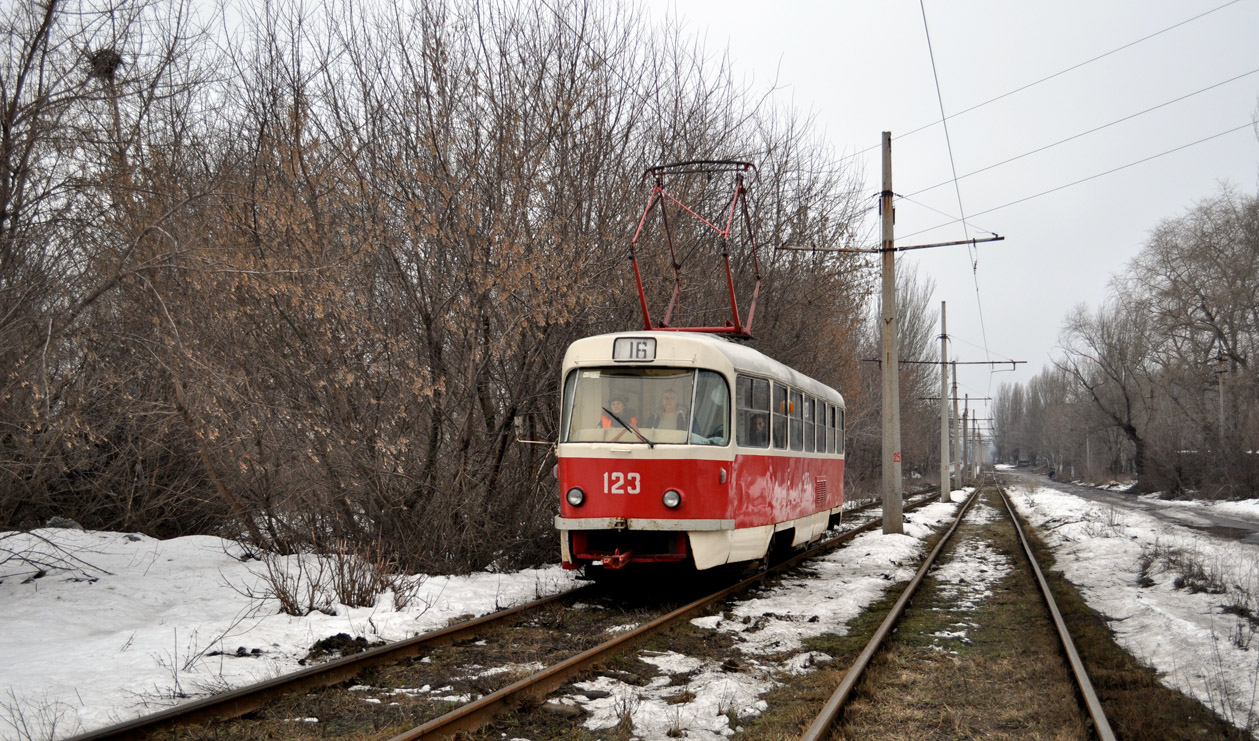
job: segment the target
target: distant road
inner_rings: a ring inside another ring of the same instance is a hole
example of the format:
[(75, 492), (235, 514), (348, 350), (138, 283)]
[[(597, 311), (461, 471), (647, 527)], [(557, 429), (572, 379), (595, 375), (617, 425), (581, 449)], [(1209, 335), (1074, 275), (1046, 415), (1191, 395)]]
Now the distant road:
[(1017, 469), (999, 471), (1010, 483), (1026, 487), (1045, 487), (1072, 494), (1097, 502), (1131, 510), (1140, 510), (1169, 523), (1191, 528), (1217, 536), (1248, 543), (1259, 543), (1259, 518), (1250, 518), (1238, 515), (1216, 513), (1212, 508), (1183, 506), (1154, 499), (1142, 498), (1126, 493), (1104, 490), (1051, 480), (1045, 475)]

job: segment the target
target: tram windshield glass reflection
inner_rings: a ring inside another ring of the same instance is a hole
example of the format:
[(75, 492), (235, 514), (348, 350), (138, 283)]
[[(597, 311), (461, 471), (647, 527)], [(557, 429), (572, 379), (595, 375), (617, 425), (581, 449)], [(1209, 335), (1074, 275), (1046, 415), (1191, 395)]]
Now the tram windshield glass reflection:
[[(729, 441), (729, 393), (724, 377), (709, 371), (697, 371), (672, 368), (613, 367), (573, 370), (565, 381), (562, 422), (563, 426), (562, 442), (615, 442), (619, 444), (645, 444), (643, 437), (655, 444), (685, 444), (726, 445)], [(636, 428), (641, 436), (627, 427)]]

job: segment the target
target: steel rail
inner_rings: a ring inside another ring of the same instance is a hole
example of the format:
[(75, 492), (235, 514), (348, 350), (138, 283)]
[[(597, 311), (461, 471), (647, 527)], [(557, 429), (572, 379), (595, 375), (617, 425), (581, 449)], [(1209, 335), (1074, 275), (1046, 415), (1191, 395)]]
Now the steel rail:
[[(540, 696), (555, 690), (571, 677), (632, 646), (671, 625), (731, 595), (747, 589), (772, 574), (787, 570), (806, 560), (824, 555), (860, 534), (881, 526), (882, 519), (878, 518), (795, 555), (733, 585), (698, 599), (648, 623), (501, 689), (391, 738), (390, 741), (409, 741), (447, 737), (480, 727), (495, 715), (509, 708), (522, 697)], [(924, 498), (909, 505), (907, 509), (922, 507), (936, 500), (932, 492)]]
[(826, 737), (844, 704), (875, 654), (890, 634), (936, 559), (959, 526), (981, 489), (977, 488), (960, 508), (955, 520), (924, 561), (875, 633), (846, 673), (840, 685), (827, 701), (812, 723), (801, 738), (807, 741), (817, 741)]
[(1112, 741), (1116, 738), (1076, 647), (1019, 520), (1004, 489), (993, 474), (994, 485), (1000, 494), (1040, 587), (1042, 595), (1054, 621), (1061, 643), (1094, 726), (1094, 730), (1101, 741)]
[(273, 679), (175, 706), (163, 711), (76, 736), (68, 741), (116, 741), (145, 738), (152, 734), (178, 726), (235, 718), (258, 709), (286, 694), (326, 687), (354, 677), (365, 668), (410, 657), (429, 647), (447, 644), (473, 636), (487, 626), (562, 599), (578, 596), (594, 590), (593, 585), (587, 585), (407, 639), (313, 666)]

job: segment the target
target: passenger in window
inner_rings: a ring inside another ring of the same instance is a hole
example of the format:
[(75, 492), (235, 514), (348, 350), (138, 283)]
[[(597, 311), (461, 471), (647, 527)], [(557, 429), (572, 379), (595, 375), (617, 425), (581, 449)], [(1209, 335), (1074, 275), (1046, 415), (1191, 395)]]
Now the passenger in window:
[(767, 447), (768, 443), (768, 432), (767, 421), (764, 415), (757, 415), (752, 418), (749, 439), (749, 446), (754, 447)]
[[(628, 424), (634, 427), (638, 427), (638, 419), (627, 409), (625, 399), (618, 396), (611, 399), (608, 409), (615, 417)], [(608, 428), (619, 424), (611, 417), (606, 413), (601, 416), (601, 427)]]
[(662, 429), (684, 430), (686, 421), (683, 411), (679, 408), (677, 394), (671, 390), (663, 392), (660, 402), (660, 409), (650, 421), (649, 426)]

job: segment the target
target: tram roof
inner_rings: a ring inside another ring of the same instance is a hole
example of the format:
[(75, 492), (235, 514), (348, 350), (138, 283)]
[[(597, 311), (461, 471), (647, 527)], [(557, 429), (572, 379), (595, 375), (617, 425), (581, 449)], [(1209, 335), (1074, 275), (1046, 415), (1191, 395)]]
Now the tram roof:
[(815, 395), (843, 405), (843, 397), (838, 391), (752, 348), (717, 335), (693, 332), (665, 331), (630, 331), (591, 336), (576, 341), (571, 344), (564, 358), (564, 371), (576, 367), (589, 367), (613, 364), (612, 355), (614, 341), (618, 338), (652, 338), (656, 340), (658, 349), (655, 360), (646, 362), (615, 361), (616, 366), (660, 366), (708, 368), (739, 371), (777, 379)]

